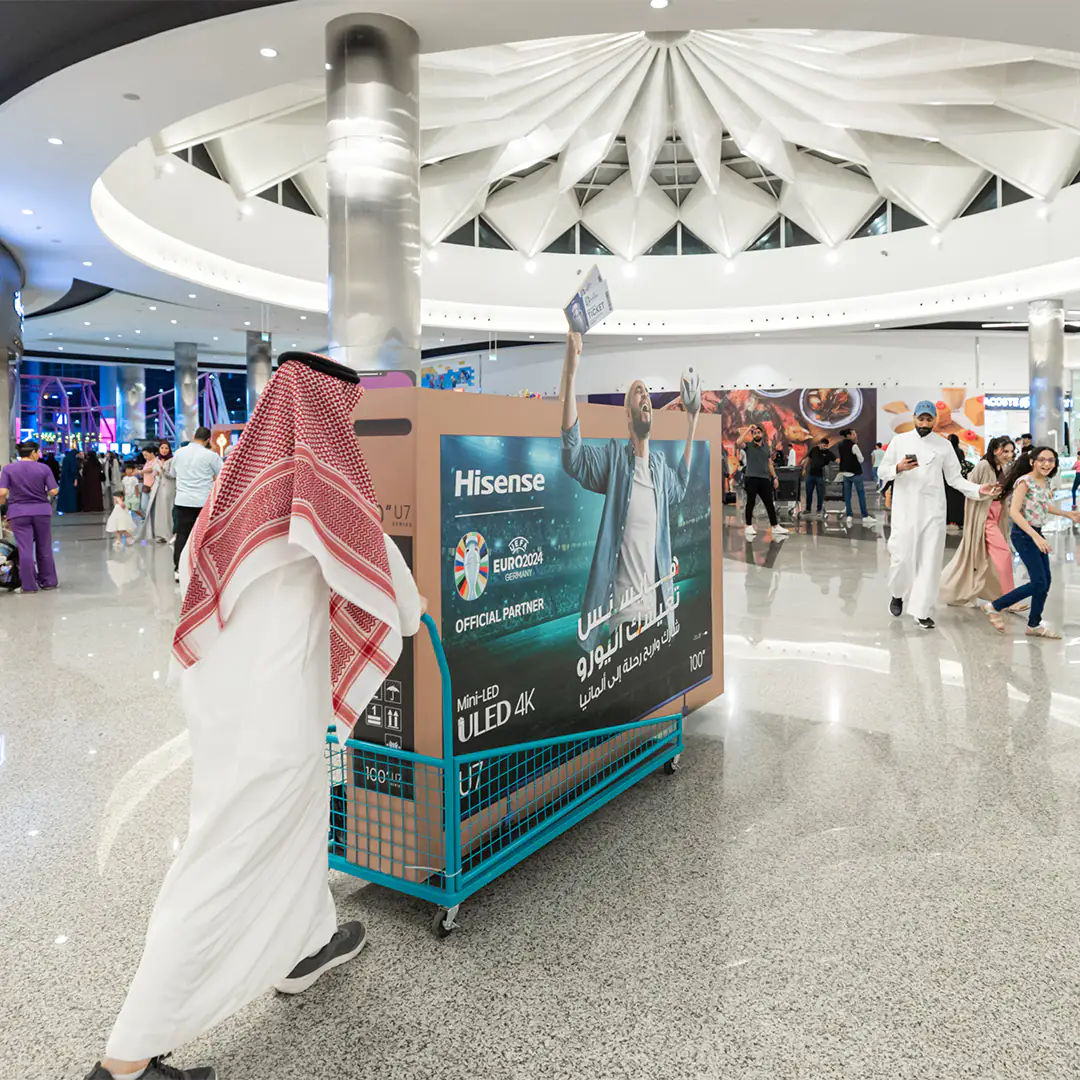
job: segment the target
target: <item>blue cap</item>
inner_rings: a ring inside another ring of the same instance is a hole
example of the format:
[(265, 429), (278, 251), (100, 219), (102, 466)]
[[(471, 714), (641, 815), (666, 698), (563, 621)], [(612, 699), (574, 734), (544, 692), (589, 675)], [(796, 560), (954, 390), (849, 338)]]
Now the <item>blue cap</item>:
[(937, 417), (937, 409), (935, 404), (928, 400), (919, 401), (912, 412), (915, 417), (926, 414)]

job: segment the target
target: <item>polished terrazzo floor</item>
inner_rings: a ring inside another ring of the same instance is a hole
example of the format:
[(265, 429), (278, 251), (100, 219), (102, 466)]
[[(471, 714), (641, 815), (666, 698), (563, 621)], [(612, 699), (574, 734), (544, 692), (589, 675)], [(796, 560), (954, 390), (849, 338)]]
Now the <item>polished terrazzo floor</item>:
[[(334, 875), (341, 915), (366, 919), (373, 945), (362, 957), (296, 1000), (267, 996), (176, 1056), (181, 1063), (215, 1060), (223, 1080), (359, 1077), (391, 1080), (581, 1078), (1057, 1078), (1080, 1075), (1080, 591), (1073, 532), (1056, 534), (1055, 591), (1047, 618), (1065, 629), (1065, 642), (1030, 642), (1017, 619), (1002, 640), (972, 611), (947, 609), (933, 634), (887, 616), (883, 528), (812, 522), (780, 544), (763, 532), (749, 545), (734, 521), (725, 536), (727, 694), (692, 719), (682, 773), (648, 780), (489, 887), (462, 909), (460, 933), (439, 944), (428, 934), (426, 905)], [(80, 1077), (100, 1050), (139, 956), (141, 936), (162, 876), (183, 840), (189, 768), (182, 716), (164, 677), (176, 604), (167, 548), (115, 550), (101, 538), (99, 523), (80, 520), (56, 528), (61, 590), (35, 596), (0, 595), (0, 1075), (31, 1080)]]

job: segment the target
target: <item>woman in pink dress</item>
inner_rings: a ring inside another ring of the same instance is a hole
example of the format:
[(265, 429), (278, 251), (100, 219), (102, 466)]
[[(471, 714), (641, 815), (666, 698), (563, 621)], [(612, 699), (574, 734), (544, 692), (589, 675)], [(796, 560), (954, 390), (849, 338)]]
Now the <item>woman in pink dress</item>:
[[(1003, 521), (1008, 516), (999, 499), (968, 499), (965, 508), (966, 526), (961, 544), (953, 558), (943, 571), (941, 582), (941, 594), (944, 602), (952, 605), (969, 606), (978, 600), (990, 600), (1013, 589), (1012, 553), (1004, 530)], [(968, 478), (979, 485), (1000, 483), (1013, 460), (1016, 446), (1008, 436), (1000, 436), (991, 440), (983, 457)]]

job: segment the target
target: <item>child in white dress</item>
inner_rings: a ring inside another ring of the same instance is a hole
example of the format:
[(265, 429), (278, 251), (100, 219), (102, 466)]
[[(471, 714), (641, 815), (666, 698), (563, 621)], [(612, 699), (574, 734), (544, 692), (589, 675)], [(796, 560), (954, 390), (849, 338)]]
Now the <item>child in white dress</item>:
[(118, 493), (113, 496), (114, 507), (106, 523), (106, 534), (115, 535), (115, 546), (122, 546), (124, 539), (130, 540), (135, 528), (135, 524), (131, 514), (125, 504), (125, 497), (122, 493)]
[(135, 464), (125, 463), (123, 477), (121, 483), (126, 509), (132, 513), (138, 513), (140, 508), (141, 494), (141, 482), (135, 471)]

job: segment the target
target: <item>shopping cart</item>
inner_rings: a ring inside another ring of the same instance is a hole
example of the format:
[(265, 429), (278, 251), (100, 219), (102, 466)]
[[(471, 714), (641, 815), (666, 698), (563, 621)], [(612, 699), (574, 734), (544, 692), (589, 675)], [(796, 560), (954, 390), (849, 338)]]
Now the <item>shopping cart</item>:
[(442, 693), (442, 758), (350, 739), (342, 747), (332, 727), (327, 734), (327, 751), (331, 788), (329, 863), (335, 869), (437, 904), (432, 930), (441, 939), (452, 933), (460, 906), (467, 898), (649, 774), (661, 768), (674, 774), (682, 751), (685, 708), (673, 715), (477, 752), (455, 754), (450, 673), (434, 620), (423, 616), (439, 666)]

